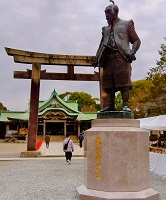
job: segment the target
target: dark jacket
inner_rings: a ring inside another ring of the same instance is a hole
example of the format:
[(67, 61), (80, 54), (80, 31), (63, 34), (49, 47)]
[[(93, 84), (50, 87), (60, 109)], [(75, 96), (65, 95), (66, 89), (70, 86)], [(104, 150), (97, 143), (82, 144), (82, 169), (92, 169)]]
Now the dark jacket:
[(80, 140), (84, 140), (84, 137), (82, 133), (78, 136), (79, 141)]

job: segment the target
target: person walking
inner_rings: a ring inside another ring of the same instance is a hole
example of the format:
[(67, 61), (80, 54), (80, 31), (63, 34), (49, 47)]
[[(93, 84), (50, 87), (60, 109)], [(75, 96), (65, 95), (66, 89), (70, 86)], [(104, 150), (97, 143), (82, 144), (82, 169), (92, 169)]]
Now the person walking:
[(79, 134), (81, 135), (78, 136), (79, 144), (80, 148), (82, 148), (82, 143), (84, 139), (84, 137), (83, 132)]
[(48, 135), (45, 136), (46, 147), (49, 148), (50, 138), (50, 136)]
[(74, 145), (72, 139), (71, 139), (69, 134), (67, 134), (65, 140), (63, 142), (63, 150), (65, 153), (66, 160), (67, 164), (71, 164), (72, 153), (74, 150)]

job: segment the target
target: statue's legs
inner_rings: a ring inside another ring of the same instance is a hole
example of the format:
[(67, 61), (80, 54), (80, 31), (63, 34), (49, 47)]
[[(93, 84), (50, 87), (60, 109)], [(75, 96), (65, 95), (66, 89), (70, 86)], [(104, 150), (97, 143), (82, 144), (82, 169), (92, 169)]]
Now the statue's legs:
[(128, 104), (129, 100), (129, 90), (128, 89), (126, 90), (122, 90), (121, 92), (123, 103), (123, 111), (131, 112), (129, 111), (131, 111)]
[[(106, 89), (105, 91), (107, 94), (107, 107), (106, 107), (99, 112), (114, 111), (115, 111), (115, 92), (111, 90)], [(130, 92), (128, 88), (123, 88), (121, 91), (122, 98), (123, 102), (123, 111), (131, 112), (129, 111), (131, 111), (128, 104), (129, 100), (129, 92)]]
[(115, 111), (115, 92), (113, 91), (105, 90), (105, 91), (107, 94), (107, 107), (106, 107), (99, 112), (114, 111)]

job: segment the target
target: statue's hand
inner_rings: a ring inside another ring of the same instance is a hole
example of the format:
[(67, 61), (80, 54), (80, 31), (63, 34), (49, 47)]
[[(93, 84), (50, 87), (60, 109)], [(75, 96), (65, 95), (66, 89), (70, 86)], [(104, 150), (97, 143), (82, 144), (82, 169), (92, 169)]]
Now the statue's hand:
[(131, 64), (132, 62), (132, 61), (136, 60), (135, 53), (136, 52), (131, 51), (129, 55), (128, 53), (128, 59)]

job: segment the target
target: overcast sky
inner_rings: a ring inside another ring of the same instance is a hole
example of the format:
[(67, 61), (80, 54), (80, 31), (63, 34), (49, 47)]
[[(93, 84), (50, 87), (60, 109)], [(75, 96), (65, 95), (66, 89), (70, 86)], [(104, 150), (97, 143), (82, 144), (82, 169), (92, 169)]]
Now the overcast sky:
[[(109, 0), (0, 0), (0, 67), (1, 71), (0, 76), (0, 100), (8, 110), (23, 111), (27, 109), (28, 101), (30, 97), (30, 80), (26, 79), (14, 79), (13, 76), (14, 71), (24, 71), (28, 68), (31, 69), (31, 65), (14, 63), (13, 58), (6, 54), (4, 47), (55, 54), (84, 55), (95, 56), (101, 37), (101, 27), (107, 25), (104, 13), (104, 9), (109, 4)], [(162, 43), (165, 43), (164, 37), (166, 37), (166, 0), (140, 0), (136, 1), (132, 0), (117, 0), (115, 1), (119, 8), (119, 18), (126, 20), (134, 19), (135, 28), (142, 42), (141, 46), (137, 54), (137, 60), (132, 65), (132, 81), (145, 79), (150, 68), (156, 66), (156, 60), (160, 59), (158, 52)], [(95, 97), (99, 97), (99, 84), (96, 82), (90, 82), (52, 81), (42, 80), (40, 88), (40, 100), (46, 100), (54, 89), (60, 94), (68, 91), (72, 92), (77, 91), (83, 91), (88, 93)], [(66, 67), (60, 66), (42, 66), (42, 69), (47, 69), (48, 72), (66, 72)], [(82, 73), (93, 73), (93, 68), (88, 69), (84, 67), (77, 67), (75, 72)]]

